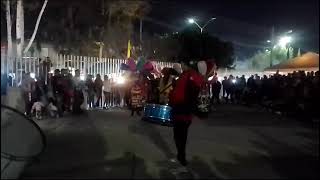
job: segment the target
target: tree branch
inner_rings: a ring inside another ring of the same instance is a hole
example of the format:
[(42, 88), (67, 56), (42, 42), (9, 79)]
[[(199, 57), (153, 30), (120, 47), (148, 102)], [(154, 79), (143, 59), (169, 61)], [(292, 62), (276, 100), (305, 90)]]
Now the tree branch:
[(29, 52), (28, 51), (30, 48), (35, 38), (40, 22), (42, 15), (47, 4), (48, 0), (45, 0), (41, 10), (37, 19), (35, 28), (31, 38), (27, 46), (24, 50), (23, 53)]

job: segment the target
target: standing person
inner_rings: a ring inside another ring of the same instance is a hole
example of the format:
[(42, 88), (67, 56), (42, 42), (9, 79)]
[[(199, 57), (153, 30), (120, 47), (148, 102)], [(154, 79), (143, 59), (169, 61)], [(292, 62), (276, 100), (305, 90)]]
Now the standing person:
[(140, 112), (142, 109), (142, 102), (143, 98), (141, 85), (140, 85), (139, 81), (136, 81), (131, 89), (131, 97), (130, 99), (131, 103), (130, 101), (131, 107), (131, 116), (133, 116), (135, 111), (139, 116), (141, 115)]
[(105, 109), (108, 109), (110, 105), (111, 97), (111, 84), (110, 80), (107, 75), (104, 76), (103, 87), (104, 97), (105, 97), (103, 105)]
[(94, 87), (97, 99), (96, 104), (95, 102), (95, 107), (99, 107), (99, 103), (101, 100), (102, 96), (102, 92), (103, 82), (99, 73), (98, 75), (97, 73), (96, 78), (94, 82)]
[(219, 80), (216, 80), (212, 85), (212, 103), (216, 102), (215, 101), (219, 104), (220, 104), (220, 99), (219, 97), (221, 89), (221, 84)]
[(31, 114), (31, 109), (35, 99), (35, 91), (36, 93), (35, 81), (34, 79), (30, 77), (30, 73), (25, 73), (23, 77), (22, 76), (21, 86), (23, 93), (25, 104), (25, 112), (27, 116), (30, 116)]
[(229, 100), (229, 96), (231, 101), (233, 104), (234, 96), (233, 98), (235, 88), (235, 84), (233, 80), (234, 80), (234, 77), (231, 75), (230, 75), (227, 81), (227, 86), (226, 93), (227, 93), (226, 100), (227, 104)]
[(56, 106), (57, 106), (59, 118), (63, 116), (63, 101), (64, 103), (63, 96), (63, 91), (62, 76), (59, 69), (57, 69), (54, 71), (54, 75), (51, 80), (51, 83)]
[(172, 108), (172, 115), (173, 127), (174, 139), (176, 146), (177, 150), (177, 154), (176, 159), (171, 159), (172, 163), (173, 162), (179, 161), (181, 165), (185, 167), (187, 165), (186, 154), (186, 145), (189, 126), (191, 125), (192, 119), (192, 114), (197, 108), (197, 100), (199, 93), (201, 85), (205, 81), (200, 74), (191, 68), (191, 62), (186, 61), (181, 63), (183, 72), (180, 74), (179, 78), (175, 84), (175, 86), (170, 94), (170, 99), (169, 103)]
[(75, 72), (75, 76), (73, 78), (74, 93), (73, 108), (73, 113), (80, 113), (82, 112), (81, 108), (81, 104), (84, 102), (84, 98), (82, 90), (83, 88), (83, 83), (80, 79), (80, 71), (78, 68)]
[(94, 106), (94, 83), (92, 79), (92, 75), (88, 75), (85, 83), (87, 96), (87, 103), (90, 109), (91, 108)]
[(223, 98), (225, 98), (225, 96), (227, 93), (227, 89), (229, 88), (228, 85), (228, 81), (226, 76), (224, 76), (224, 80), (222, 81), (223, 91)]

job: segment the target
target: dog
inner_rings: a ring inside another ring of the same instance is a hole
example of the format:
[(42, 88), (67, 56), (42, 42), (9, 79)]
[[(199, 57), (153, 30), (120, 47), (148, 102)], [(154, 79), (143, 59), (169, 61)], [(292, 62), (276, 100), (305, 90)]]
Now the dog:
[(35, 110), (36, 118), (37, 120), (41, 120), (42, 118), (42, 109), (44, 106), (44, 104), (42, 102), (38, 101), (34, 103), (31, 110), (31, 113), (34, 113)]

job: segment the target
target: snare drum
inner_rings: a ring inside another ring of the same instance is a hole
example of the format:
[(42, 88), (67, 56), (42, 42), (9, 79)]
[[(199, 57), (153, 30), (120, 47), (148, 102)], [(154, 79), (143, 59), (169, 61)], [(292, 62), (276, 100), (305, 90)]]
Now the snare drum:
[(171, 109), (173, 109), (169, 106), (156, 104), (146, 104), (144, 108), (144, 114), (143, 119), (149, 121), (159, 124), (169, 126), (171, 126), (172, 121), (171, 120)]

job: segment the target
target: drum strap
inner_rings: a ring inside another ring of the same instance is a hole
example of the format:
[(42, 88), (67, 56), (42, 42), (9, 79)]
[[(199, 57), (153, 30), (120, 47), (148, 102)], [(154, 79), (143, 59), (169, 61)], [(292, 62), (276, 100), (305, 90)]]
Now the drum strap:
[(161, 94), (173, 85), (172, 84), (171, 82), (170, 84), (160, 91), (160, 95)]

